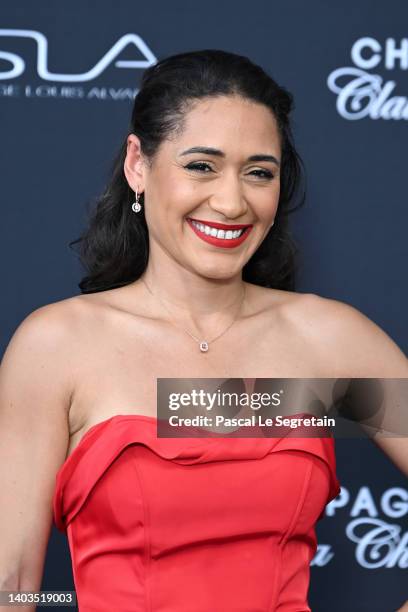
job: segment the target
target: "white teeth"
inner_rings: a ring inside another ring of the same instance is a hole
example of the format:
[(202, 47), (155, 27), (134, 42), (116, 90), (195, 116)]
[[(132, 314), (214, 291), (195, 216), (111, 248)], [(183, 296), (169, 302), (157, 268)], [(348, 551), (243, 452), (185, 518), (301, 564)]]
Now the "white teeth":
[(221, 230), (223, 229), (217, 230), (217, 229), (201, 223), (194, 221), (190, 222), (200, 231), (208, 235), (219, 238), (224, 239), (236, 239), (242, 234), (244, 230)]

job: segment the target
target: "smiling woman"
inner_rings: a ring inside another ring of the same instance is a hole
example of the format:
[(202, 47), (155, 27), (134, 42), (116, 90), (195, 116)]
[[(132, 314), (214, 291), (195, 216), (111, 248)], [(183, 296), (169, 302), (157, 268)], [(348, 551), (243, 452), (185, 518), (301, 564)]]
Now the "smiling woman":
[[(136, 98), (127, 140), (123, 145), (113, 165), (112, 178), (94, 210), (87, 232), (79, 239), (82, 257), (89, 273), (80, 283), (81, 292), (95, 292), (126, 284), (139, 278), (147, 265), (149, 241), (154, 237), (155, 223), (161, 221), (152, 214), (157, 211), (165, 223), (171, 201), (177, 201), (179, 212), (196, 219), (201, 219), (214, 227), (229, 217), (228, 222), (253, 225), (251, 241), (245, 240), (245, 246), (231, 253), (241, 267), (243, 279), (265, 287), (293, 289), (295, 285), (295, 257), (297, 250), (288, 230), (288, 215), (303, 204), (305, 197), (301, 159), (294, 147), (289, 118), (293, 103), (292, 95), (246, 58), (221, 51), (210, 50), (177, 55), (145, 71), (140, 92)], [(129, 211), (136, 189), (140, 196), (141, 212), (129, 220)], [(174, 218), (165, 233), (172, 229), (172, 240), (178, 240)], [(218, 244), (222, 247), (241, 246), (241, 241), (235, 245)], [(180, 199), (187, 204), (182, 212)], [(255, 203), (256, 210), (245, 208)], [(104, 231), (108, 226), (115, 231)], [(254, 217), (258, 211), (262, 218)]]
[[(308, 612), (309, 564), (317, 549), (315, 526), (328, 502), (339, 494), (333, 437), (291, 436), (287, 430), (276, 438), (166, 438), (157, 436), (157, 378), (242, 378), (246, 381), (268, 378), (408, 377), (407, 358), (382, 330), (351, 306), (312, 294), (295, 292), (297, 250), (289, 232), (288, 216), (305, 202), (302, 162), (294, 146), (289, 117), (293, 106), (292, 95), (246, 57), (218, 50), (203, 50), (168, 57), (146, 70), (135, 102), (128, 134), (113, 166), (111, 179), (92, 212), (88, 226), (76, 243), (87, 274), (79, 284), (82, 294), (42, 307), (25, 318), (11, 341), (2, 363), (0, 393), (1, 466), (9, 456), (18, 457), (0, 484), (6, 510), (0, 557), (0, 584), (29, 589), (38, 589), (52, 510), (56, 526), (68, 535), (80, 612), (137, 611)], [(408, 473), (407, 439), (375, 440), (400, 468)], [(295, 413), (307, 417), (304, 406), (298, 405)]]

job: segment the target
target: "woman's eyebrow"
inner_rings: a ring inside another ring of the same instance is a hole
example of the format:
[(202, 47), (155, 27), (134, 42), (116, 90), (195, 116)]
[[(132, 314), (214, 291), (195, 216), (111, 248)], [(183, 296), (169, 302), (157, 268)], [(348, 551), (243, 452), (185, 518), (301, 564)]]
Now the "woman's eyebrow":
[[(225, 158), (225, 153), (218, 149), (209, 147), (199, 146), (195, 146), (184, 151), (179, 154), (182, 156), (194, 153), (200, 153), (217, 156)], [(276, 157), (272, 155), (266, 154), (255, 154), (247, 158), (247, 161), (256, 161), (254, 162), (263, 161), (267, 161), (272, 162), (280, 166), (280, 163)]]

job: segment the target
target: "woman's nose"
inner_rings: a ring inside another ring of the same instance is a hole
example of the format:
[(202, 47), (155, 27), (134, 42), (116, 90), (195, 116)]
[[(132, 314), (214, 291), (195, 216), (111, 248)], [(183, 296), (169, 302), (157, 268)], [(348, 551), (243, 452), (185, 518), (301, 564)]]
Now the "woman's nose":
[(228, 185), (225, 185), (223, 189), (221, 189), (215, 193), (209, 198), (209, 202), (211, 209), (223, 215), (225, 218), (234, 219), (244, 216), (248, 209), (248, 205), (242, 191), (241, 185), (236, 181), (229, 181)]

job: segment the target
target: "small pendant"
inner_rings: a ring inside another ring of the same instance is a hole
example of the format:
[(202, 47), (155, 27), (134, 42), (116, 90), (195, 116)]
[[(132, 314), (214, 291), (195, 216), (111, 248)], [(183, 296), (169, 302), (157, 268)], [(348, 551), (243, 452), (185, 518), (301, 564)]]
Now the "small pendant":
[(200, 344), (200, 350), (203, 352), (209, 351), (208, 350), (209, 347), (207, 342), (205, 341), (201, 341)]

